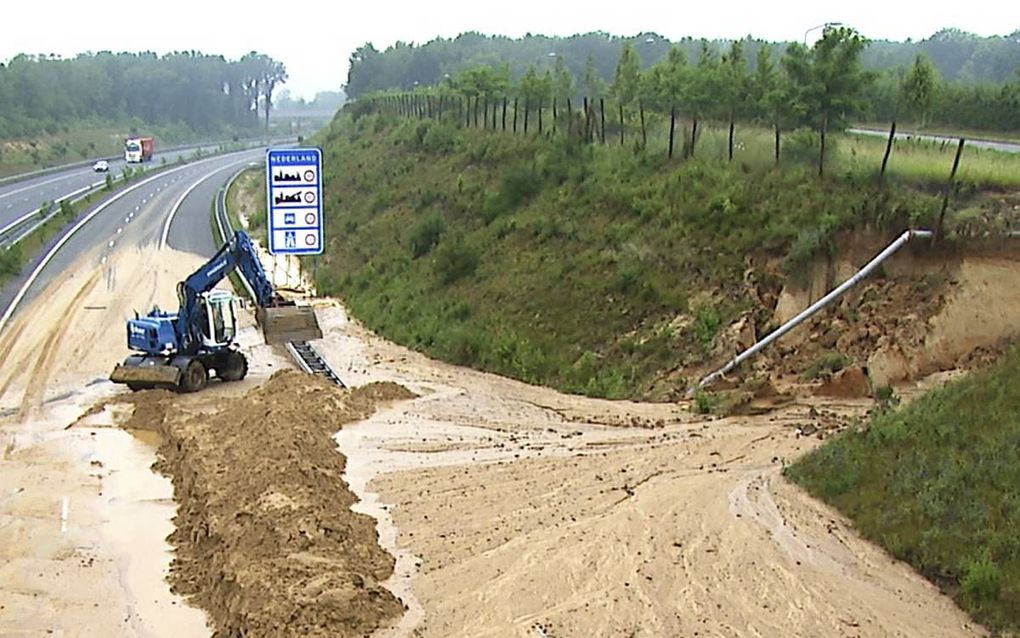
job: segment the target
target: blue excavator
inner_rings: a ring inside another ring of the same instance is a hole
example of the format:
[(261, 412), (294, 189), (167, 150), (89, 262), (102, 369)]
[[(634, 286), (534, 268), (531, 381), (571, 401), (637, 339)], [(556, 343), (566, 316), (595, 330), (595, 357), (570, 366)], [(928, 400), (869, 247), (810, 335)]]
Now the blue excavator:
[(280, 296), (267, 277), (250, 237), (239, 229), (209, 261), (178, 285), (179, 308), (177, 312), (165, 312), (155, 307), (145, 315), (127, 320), (127, 342), (129, 349), (135, 352), (113, 370), (109, 380), (125, 384), (132, 390), (164, 388), (182, 392), (195, 392), (204, 389), (212, 375), (224, 381), (237, 381), (244, 378), (248, 370), (248, 361), (235, 342), (237, 327), (234, 294), (213, 288), (237, 268), (253, 288), (257, 322), (260, 326), (267, 344), (306, 341), (323, 337), (312, 307), (296, 305)]

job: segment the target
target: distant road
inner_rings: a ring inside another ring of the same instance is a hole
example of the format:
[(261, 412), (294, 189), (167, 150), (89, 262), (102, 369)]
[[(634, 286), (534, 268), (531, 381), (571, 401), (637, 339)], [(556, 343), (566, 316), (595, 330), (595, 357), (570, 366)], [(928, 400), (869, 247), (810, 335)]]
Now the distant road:
[[(966, 146), (993, 150), (1010, 153), (1020, 153), (1020, 144), (1016, 143), (999, 141), (979, 140), (967, 138)], [(911, 139), (917, 139), (936, 142), (950, 142), (954, 144), (958, 143), (959, 137), (937, 135), (905, 133), (896, 133), (895, 138), (900, 140)], [(856, 128), (849, 128), (848, 132), (854, 134), (865, 135), (888, 138), (888, 130)]]
[[(36, 209), (43, 201), (53, 201), (73, 192), (105, 179), (105, 173), (95, 173), (90, 166), (80, 166), (0, 186), (0, 228)], [(154, 154), (153, 161), (132, 166), (163, 168), (162, 160), (172, 164), (180, 156), (189, 157), (195, 150), (188, 151), (168, 151)], [(123, 159), (109, 161), (110, 174), (118, 176), (126, 165)], [(214, 145), (207, 149), (216, 149)]]

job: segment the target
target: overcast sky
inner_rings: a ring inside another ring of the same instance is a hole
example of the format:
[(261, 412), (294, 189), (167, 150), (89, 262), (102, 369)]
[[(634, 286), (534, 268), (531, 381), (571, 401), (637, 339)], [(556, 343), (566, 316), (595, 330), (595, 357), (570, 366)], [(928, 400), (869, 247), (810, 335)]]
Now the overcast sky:
[(253, 49), (285, 63), (291, 80), (285, 86), (296, 96), (311, 98), (319, 90), (337, 90), (346, 80), (349, 55), (368, 40), (381, 50), (397, 41), (421, 43), (470, 31), (519, 37), (527, 33), (566, 36), (598, 30), (623, 36), (652, 31), (674, 40), (682, 37), (735, 38), (749, 35), (769, 40), (803, 40), (807, 29), (828, 21), (840, 21), (872, 39), (922, 39), (945, 27), (955, 27), (981, 35), (1006, 35), (1020, 27), (1020, 3), (1015, 0), (971, 0), (965, 3), (862, 0), (839, 3), (814, 0), (744, 0), (692, 2), (673, 0), (586, 1), (542, 0), (354, 0), (350, 2), (266, 1), (178, 0), (103, 0), (93, 3), (82, 0), (39, 0), (4, 4), (0, 59), (6, 61), (18, 53), (54, 53), (68, 57), (84, 51), (152, 51), (195, 50), (234, 59)]

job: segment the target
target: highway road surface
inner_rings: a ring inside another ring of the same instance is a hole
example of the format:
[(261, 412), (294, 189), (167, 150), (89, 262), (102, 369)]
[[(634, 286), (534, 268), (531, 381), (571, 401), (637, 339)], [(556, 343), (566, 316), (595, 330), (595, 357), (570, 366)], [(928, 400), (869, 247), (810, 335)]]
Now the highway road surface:
[[(127, 246), (141, 247), (159, 245), (165, 235), (168, 246), (206, 257), (211, 256), (217, 247), (212, 240), (210, 207), (214, 193), (241, 167), (264, 160), (264, 149), (258, 148), (202, 160), (147, 177), (118, 193), (115, 199), (94, 204), (78, 217), (83, 220), (98, 209), (45, 265), (40, 268), (41, 262), (63, 235), (54, 238), (35, 260), (25, 265), (21, 274), (0, 291), (0, 318), (4, 315), (13, 300), (18, 299), (18, 309), (32, 300), (50, 282), (84, 254), (94, 253), (93, 265), (99, 268), (116, 248)], [(31, 283), (19, 300), (18, 293), (31, 278)], [(68, 185), (75, 176), (65, 176)]]

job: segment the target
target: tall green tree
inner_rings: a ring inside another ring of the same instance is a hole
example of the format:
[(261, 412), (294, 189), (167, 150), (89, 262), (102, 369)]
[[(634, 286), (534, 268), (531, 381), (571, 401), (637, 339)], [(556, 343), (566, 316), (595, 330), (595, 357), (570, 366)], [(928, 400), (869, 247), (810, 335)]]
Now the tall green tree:
[(554, 67), (553, 74), (554, 97), (565, 102), (566, 99), (572, 97), (574, 93), (574, 78), (567, 66), (563, 56), (557, 55)]
[(757, 118), (771, 125), (774, 131), (774, 159), (777, 164), (780, 158), (780, 146), (781, 130), (790, 113), (790, 92), (787, 78), (773, 61), (770, 50), (766, 47), (761, 47), (757, 54), (755, 72), (751, 80), (751, 88), (752, 98)]
[(620, 57), (616, 69), (614, 80), (610, 88), (611, 95), (621, 104), (625, 107), (629, 106), (637, 99), (641, 75), (640, 66), (640, 60), (636, 51), (631, 43), (625, 42), (622, 47)]
[(925, 55), (918, 54), (910, 71), (904, 78), (900, 88), (902, 102), (905, 109), (918, 119), (920, 128), (924, 128), (926, 124), (935, 100), (939, 82), (936, 71)]
[(593, 57), (589, 55), (586, 62), (585, 69), (582, 79), (582, 86), (588, 98), (595, 99), (605, 96), (605, 82), (599, 74), (594, 61)]
[(795, 43), (788, 48), (783, 62), (793, 87), (794, 104), (803, 122), (814, 129), (819, 135), (819, 152), (818, 171), (821, 176), (824, 172), (824, 161), (826, 149), (826, 135), (830, 129), (844, 127), (848, 118), (861, 108), (863, 91), (872, 78), (871, 74), (861, 70), (860, 57), (867, 41), (854, 29), (847, 27), (826, 27), (822, 37), (810, 51), (802, 45)]
[(692, 120), (690, 137), (685, 144), (684, 152), (685, 156), (694, 157), (696, 144), (699, 134), (699, 120), (714, 115), (719, 109), (719, 97), (723, 92), (721, 66), (720, 60), (716, 53), (707, 40), (701, 41), (698, 63), (690, 75), (690, 80), (686, 89), (683, 93), (685, 109)]
[(723, 58), (720, 70), (720, 96), (725, 108), (729, 126), (728, 145), (728, 160), (733, 160), (735, 121), (739, 118), (749, 114), (750, 80), (744, 55), (743, 43), (740, 39), (732, 42), (729, 52)]

